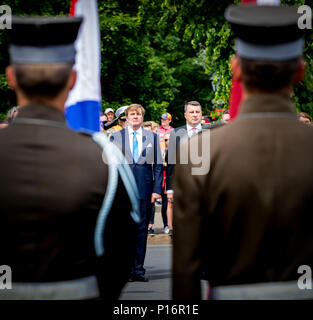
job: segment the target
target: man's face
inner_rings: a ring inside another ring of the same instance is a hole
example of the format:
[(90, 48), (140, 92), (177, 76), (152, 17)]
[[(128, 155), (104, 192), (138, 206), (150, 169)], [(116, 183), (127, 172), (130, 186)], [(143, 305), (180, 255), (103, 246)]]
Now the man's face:
[(230, 115), (228, 114), (224, 114), (222, 117), (222, 119), (224, 123), (228, 123), (230, 120)]
[(126, 117), (128, 123), (132, 128), (136, 129), (142, 126), (143, 121), (143, 117), (142, 112), (139, 108), (138, 110), (135, 110), (129, 111), (127, 116)]
[(104, 114), (100, 116), (100, 121), (104, 122), (107, 121), (107, 116)]
[(187, 109), (184, 115), (186, 120), (186, 123), (191, 126), (194, 127), (201, 123), (202, 115), (201, 107), (199, 106), (187, 105)]
[(110, 111), (111, 112), (109, 112), (106, 114), (109, 122), (111, 122), (114, 118), (114, 113)]
[(124, 129), (126, 126), (126, 120), (124, 120), (118, 119), (118, 122), (120, 126)]
[(310, 124), (310, 119), (306, 118), (301, 116), (299, 119), (299, 121), (305, 123), (306, 124)]
[(166, 119), (162, 119), (161, 117), (161, 125), (164, 127), (168, 127), (170, 125), (171, 121), (172, 120)]

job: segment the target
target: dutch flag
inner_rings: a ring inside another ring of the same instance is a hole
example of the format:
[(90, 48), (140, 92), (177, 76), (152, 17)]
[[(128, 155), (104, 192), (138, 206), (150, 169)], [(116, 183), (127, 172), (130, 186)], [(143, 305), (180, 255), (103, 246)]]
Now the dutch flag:
[(100, 123), (101, 97), (100, 74), (101, 63), (100, 46), (100, 35), (97, 2), (96, 0), (71, 0), (70, 16), (82, 16), (84, 19), (82, 24), (75, 44), (76, 50), (76, 60), (74, 68), (77, 72), (77, 78), (75, 86), (70, 93), (65, 105), (66, 109), (65, 114), (69, 127), (76, 130), (100, 131)]

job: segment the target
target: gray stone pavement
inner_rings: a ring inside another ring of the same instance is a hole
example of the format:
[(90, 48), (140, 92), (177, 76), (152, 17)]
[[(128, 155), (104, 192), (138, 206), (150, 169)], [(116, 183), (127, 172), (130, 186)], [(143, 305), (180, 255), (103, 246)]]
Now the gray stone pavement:
[[(171, 286), (172, 264), (172, 244), (162, 244), (160, 245), (148, 245), (145, 263), (146, 275), (149, 278), (149, 282), (141, 283), (143, 282), (131, 282), (126, 284), (120, 297), (120, 300), (171, 300)], [(204, 300), (206, 296), (207, 286), (205, 280), (202, 283), (202, 294)]]
[(164, 228), (161, 212), (161, 206), (156, 205), (155, 208), (155, 213), (154, 226), (153, 228), (156, 234), (163, 234)]
[(170, 300), (171, 298), (170, 290), (171, 270), (171, 253), (172, 245), (152, 245), (147, 247), (146, 264), (145, 262), (146, 275), (149, 279), (149, 282), (141, 283), (143, 282), (131, 282), (126, 285), (120, 298), (120, 300)]
[[(148, 235), (148, 243), (145, 263), (146, 275), (149, 279), (149, 282), (144, 283), (140, 282), (133, 282), (127, 283), (122, 292), (119, 300), (171, 300), (172, 261), (172, 240), (170, 236), (164, 233), (164, 228), (161, 213), (161, 207), (156, 205), (154, 227), (155, 235)], [(207, 286), (206, 282), (202, 280), (202, 295), (204, 300), (206, 298)]]

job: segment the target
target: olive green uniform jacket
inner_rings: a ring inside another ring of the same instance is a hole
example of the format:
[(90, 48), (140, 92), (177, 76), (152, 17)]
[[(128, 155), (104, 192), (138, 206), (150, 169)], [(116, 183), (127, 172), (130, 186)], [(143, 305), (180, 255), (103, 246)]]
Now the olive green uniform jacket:
[[(10, 265), (13, 282), (51, 282), (77, 279), (96, 274), (104, 295), (108, 295), (109, 299), (116, 299), (127, 280), (130, 272), (135, 238), (134, 223), (130, 217), (131, 205), (126, 190), (120, 182), (104, 234), (105, 256), (96, 257), (94, 246), (94, 235), (97, 218), (106, 192), (108, 181), (108, 167), (103, 160), (102, 150), (92, 139), (90, 135), (76, 132), (66, 127), (64, 115), (53, 107), (34, 104), (20, 108), (17, 119), (33, 119), (48, 120), (47, 125), (15, 123), (0, 131), (0, 219), (1, 223), (0, 242), (0, 265)], [(126, 242), (122, 240), (121, 234), (129, 238)]]
[[(201, 175), (191, 175), (192, 164), (176, 165), (174, 184), (175, 194), (174, 198), (173, 271), (173, 299), (200, 299), (200, 279), (204, 273), (211, 287), (226, 285), (297, 280), (300, 276), (297, 272), (299, 265), (313, 265), (313, 128), (299, 122), (293, 105), (289, 98), (279, 95), (253, 95), (242, 103), (240, 116), (229, 124), (199, 135), (205, 154), (211, 154), (201, 161), (206, 173)], [(188, 140), (183, 146), (187, 152)], [(190, 143), (199, 138), (193, 137)]]

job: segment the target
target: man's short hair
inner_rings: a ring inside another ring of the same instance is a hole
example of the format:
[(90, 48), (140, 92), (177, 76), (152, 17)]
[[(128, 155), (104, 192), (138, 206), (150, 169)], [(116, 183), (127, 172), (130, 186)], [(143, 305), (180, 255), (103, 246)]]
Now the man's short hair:
[(134, 111), (136, 111), (141, 110), (143, 117), (145, 113), (145, 109), (139, 104), (132, 104), (126, 109), (125, 114), (126, 112), (126, 116), (128, 116), (129, 112)]
[(152, 132), (155, 128), (159, 128), (159, 124), (154, 121), (150, 121), (151, 125)]
[(73, 65), (72, 63), (61, 63), (57, 64), (13, 64), (16, 76), (17, 84), (21, 90), (27, 97), (31, 98), (41, 96), (52, 98), (56, 96), (64, 89), (71, 74)]
[(145, 121), (147, 122), (143, 122), (142, 127), (145, 128), (150, 128), (151, 131), (152, 129), (152, 125), (151, 121)]
[(184, 111), (186, 114), (187, 108), (188, 105), (196, 106), (200, 106), (201, 111), (202, 109), (201, 104), (197, 101), (188, 101), (190, 102), (185, 102), (184, 107)]
[(239, 57), (239, 62), (241, 66), (242, 72), (242, 80), (245, 86), (249, 91), (260, 90), (269, 92), (273, 92), (283, 88), (289, 87), (293, 85), (295, 80), (296, 75), (302, 59), (298, 58), (284, 61), (275, 61), (255, 60)]

